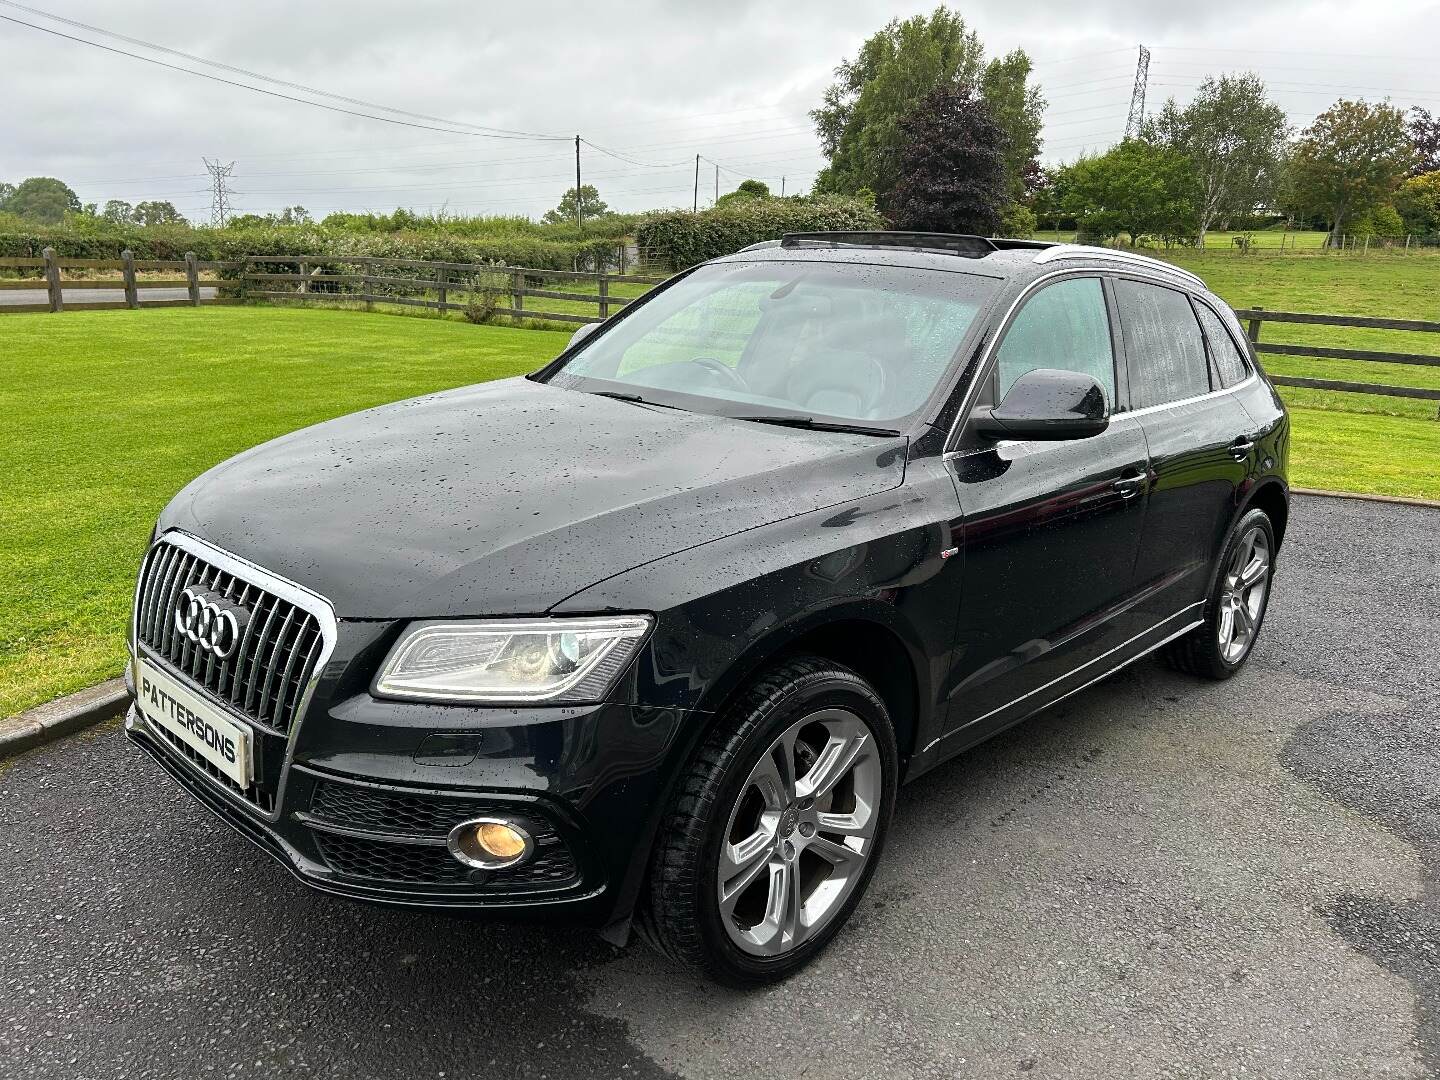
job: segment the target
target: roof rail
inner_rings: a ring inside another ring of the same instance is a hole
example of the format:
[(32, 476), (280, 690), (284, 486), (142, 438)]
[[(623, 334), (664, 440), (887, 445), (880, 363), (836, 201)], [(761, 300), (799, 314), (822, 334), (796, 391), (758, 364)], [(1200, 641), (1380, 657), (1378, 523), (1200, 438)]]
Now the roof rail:
[(787, 248), (808, 245), (903, 248), (934, 251), (970, 257), (982, 257), (999, 249), (993, 241), (977, 235), (934, 233), (927, 232), (874, 230), (870, 231), (837, 231), (785, 233), (780, 245)]
[(1072, 257), (1084, 257), (1128, 263), (1171, 273), (1203, 288), (1208, 288), (1200, 277), (1189, 271), (1159, 259), (1130, 252), (1095, 246), (1063, 243), (1052, 246), (1036, 255), (1035, 263), (1047, 263), (1059, 258)]

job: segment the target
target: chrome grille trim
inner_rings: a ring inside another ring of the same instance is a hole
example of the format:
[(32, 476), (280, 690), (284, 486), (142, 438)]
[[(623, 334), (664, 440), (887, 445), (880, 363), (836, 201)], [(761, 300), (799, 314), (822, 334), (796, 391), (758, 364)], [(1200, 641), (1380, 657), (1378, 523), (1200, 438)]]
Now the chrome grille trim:
[[(282, 736), (290, 736), (336, 641), (336, 620), (330, 604), (318, 595), (186, 533), (172, 531), (159, 538), (148, 552), (140, 574), (131, 630), (135, 646), (165, 663), (205, 693), (257, 725)], [(252, 611), (240, 643), (230, 658), (220, 662), (179, 635), (175, 621), (175, 604), (186, 586), (200, 586)], [(279, 633), (272, 633), (280, 615)]]

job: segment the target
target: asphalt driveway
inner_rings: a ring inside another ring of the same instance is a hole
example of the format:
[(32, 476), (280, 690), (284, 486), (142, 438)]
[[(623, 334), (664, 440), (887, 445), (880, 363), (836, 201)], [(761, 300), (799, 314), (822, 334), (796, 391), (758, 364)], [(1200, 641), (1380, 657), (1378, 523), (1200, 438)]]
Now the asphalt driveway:
[(1226, 686), (1202, 683), (1145, 661), (903, 790), (886, 861), (855, 921), (818, 965), (781, 987), (745, 995), (717, 990), (669, 968), (637, 945), (622, 953), (576, 930), (487, 924), (366, 907), (310, 892), (195, 805), (112, 730), (76, 737), (13, 762), (0, 773), (0, 1073), (7, 1077), (883, 1077), (1403, 1077), (1432, 1075), (1440, 1054), (1440, 511), (1298, 497), (1264, 636), (1247, 672)]

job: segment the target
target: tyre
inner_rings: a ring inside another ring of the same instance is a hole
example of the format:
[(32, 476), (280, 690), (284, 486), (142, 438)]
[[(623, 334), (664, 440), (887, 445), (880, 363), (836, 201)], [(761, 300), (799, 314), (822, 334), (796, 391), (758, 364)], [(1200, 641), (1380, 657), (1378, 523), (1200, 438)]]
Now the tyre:
[(729, 985), (754, 985), (781, 980), (811, 961), (841, 928), (862, 897), (881, 854), (899, 773), (894, 730), (881, 697), (856, 673), (820, 658), (795, 658), (767, 670), (733, 702), (687, 768), (658, 839), (637, 920), (641, 935), (661, 952)]
[(1205, 608), (1203, 623), (1165, 648), (1161, 655), (1174, 669), (1218, 680), (1228, 679), (1240, 670), (1252, 650), (1264, 620), (1268, 604), (1276, 545), (1272, 522), (1263, 510), (1253, 509), (1246, 513), (1234, 528), (1219, 563)]

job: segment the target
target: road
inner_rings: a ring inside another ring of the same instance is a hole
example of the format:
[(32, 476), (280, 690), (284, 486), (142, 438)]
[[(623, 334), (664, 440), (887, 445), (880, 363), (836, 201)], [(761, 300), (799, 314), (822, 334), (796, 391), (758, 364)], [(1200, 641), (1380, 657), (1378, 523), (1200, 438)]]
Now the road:
[(719, 990), (669, 968), (637, 945), (620, 952), (577, 930), (484, 924), (367, 907), (310, 892), (191, 802), (111, 728), (30, 753), (0, 774), (0, 1076), (8, 1078), (275, 1077), (293, 1078), (598, 1077), (1406, 1077), (1431, 1075), (1440, 1063), (1440, 731), (1440, 515), (1431, 509), (1298, 497), (1265, 633), (1248, 670), (1228, 685), (1205, 684), (1144, 661), (903, 790), (886, 859), (854, 923), (808, 973), (777, 988), (746, 994)]
[[(73, 304), (113, 303), (119, 306), (124, 304), (124, 292), (119, 289), (79, 289), (65, 288), (63, 292), (64, 301)], [(43, 288), (31, 290), (0, 290), (0, 307), (9, 306), (48, 304), (48, 292)], [(146, 288), (142, 286), (139, 291), (141, 301), (180, 300), (188, 299), (188, 290), (184, 288)], [(218, 293), (218, 288), (202, 286), (200, 290), (201, 299), (213, 299)]]

